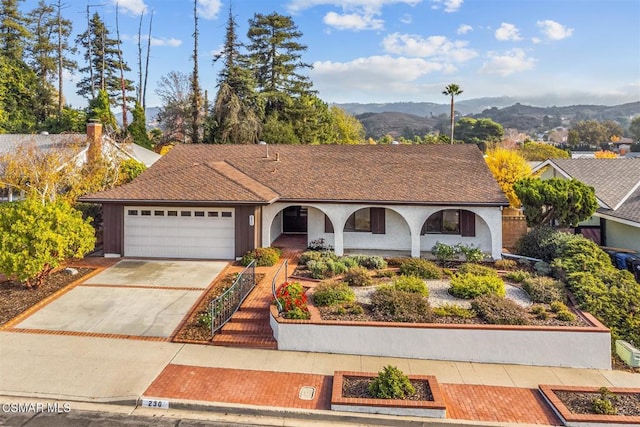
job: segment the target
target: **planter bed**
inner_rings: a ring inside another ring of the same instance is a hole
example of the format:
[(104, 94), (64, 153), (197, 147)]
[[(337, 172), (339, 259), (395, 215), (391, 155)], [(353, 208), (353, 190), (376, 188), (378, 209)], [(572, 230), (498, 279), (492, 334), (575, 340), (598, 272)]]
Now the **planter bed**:
[(608, 390), (618, 396), (616, 407), (619, 415), (603, 415), (590, 413), (590, 400), (600, 395), (597, 387), (541, 385), (539, 387), (541, 394), (567, 427), (596, 427), (613, 426), (629, 427), (640, 425), (640, 388), (612, 388)]
[(366, 386), (370, 380), (376, 377), (376, 373), (351, 372), (347, 371), (336, 371), (334, 375), (331, 402), (331, 409), (337, 411), (356, 412), (377, 414), (429, 417), (430, 418), (446, 418), (446, 405), (438, 383), (434, 376), (408, 375), (409, 379), (417, 391), (415, 396), (404, 399), (379, 399), (366, 396)]

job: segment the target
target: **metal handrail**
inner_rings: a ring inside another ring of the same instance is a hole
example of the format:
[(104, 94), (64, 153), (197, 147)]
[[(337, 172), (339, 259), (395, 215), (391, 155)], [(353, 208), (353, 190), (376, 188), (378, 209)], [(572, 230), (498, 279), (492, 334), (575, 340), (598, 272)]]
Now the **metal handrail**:
[(243, 269), (230, 287), (222, 294), (210, 302), (209, 310), (211, 318), (211, 334), (212, 336), (229, 321), (256, 284), (255, 277), (255, 259), (248, 266)]
[(277, 279), (284, 266), (285, 272), (285, 283), (288, 279), (288, 259), (285, 259), (281, 265), (276, 272), (272, 281), (272, 292), (276, 306), (278, 310), (278, 313), (282, 313), (283, 309), (282, 305), (278, 299), (276, 293), (276, 285)]

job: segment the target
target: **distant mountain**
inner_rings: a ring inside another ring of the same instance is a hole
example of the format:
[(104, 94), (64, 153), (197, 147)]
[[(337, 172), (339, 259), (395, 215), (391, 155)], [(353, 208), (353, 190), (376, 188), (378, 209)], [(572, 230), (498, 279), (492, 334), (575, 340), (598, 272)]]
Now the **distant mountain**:
[[(578, 105), (563, 107), (540, 107), (524, 105), (518, 103), (504, 107), (492, 106), (474, 114), (466, 114), (462, 112), (464, 106), (459, 105), (466, 102), (470, 109), (475, 109), (488, 99), (474, 100), (475, 105), (469, 104), (470, 100), (456, 103), (456, 114), (467, 115), (474, 118), (489, 118), (506, 128), (513, 128), (521, 132), (532, 134), (546, 131), (558, 126), (569, 126), (578, 120), (613, 120), (619, 122), (625, 129), (628, 125), (630, 118), (640, 114), (640, 102), (612, 106), (590, 105)], [(410, 139), (415, 135), (422, 136), (436, 129), (447, 129), (449, 121), (449, 105), (443, 105), (440, 110), (436, 110), (437, 104), (423, 103), (391, 103), (389, 104), (344, 104), (353, 111), (360, 111), (367, 109), (385, 110), (387, 111), (358, 113), (354, 116), (364, 125), (366, 136), (376, 139), (388, 135)], [(407, 113), (406, 111), (424, 111), (425, 106), (440, 113), (424, 114)], [(506, 102), (509, 98), (492, 98), (493, 102)]]
[[(487, 109), (494, 108), (502, 108), (518, 104), (544, 108), (557, 106), (562, 109), (566, 106), (574, 106), (576, 105), (563, 98), (553, 98), (548, 97), (525, 97), (521, 98), (511, 97), (488, 97), (465, 100), (456, 100), (455, 105), (456, 112), (461, 115), (479, 114)], [(440, 114), (449, 114), (450, 108), (450, 103), (445, 101), (443, 103), (419, 102), (366, 103), (340, 103), (334, 104), (353, 115), (357, 115), (369, 112), (375, 113), (390, 112), (400, 112), (425, 117), (432, 116), (436, 116)], [(599, 102), (599, 98), (594, 97), (593, 105), (600, 107), (614, 107), (617, 105), (609, 105)], [(634, 102), (626, 105), (633, 105), (638, 103)], [(581, 104), (580, 107), (585, 106)]]

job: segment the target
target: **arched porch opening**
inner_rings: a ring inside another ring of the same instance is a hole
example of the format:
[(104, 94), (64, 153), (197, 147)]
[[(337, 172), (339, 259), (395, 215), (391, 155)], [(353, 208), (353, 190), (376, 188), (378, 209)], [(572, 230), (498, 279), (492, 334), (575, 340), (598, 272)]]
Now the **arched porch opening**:
[(470, 210), (462, 209), (441, 209), (431, 214), (424, 222), (420, 234), (420, 241), (421, 251), (426, 252), (431, 251), (434, 245), (438, 242), (449, 245), (463, 244), (464, 245), (472, 245), (479, 248), (485, 253), (492, 254), (492, 237), (490, 228), (487, 222), (478, 214)]

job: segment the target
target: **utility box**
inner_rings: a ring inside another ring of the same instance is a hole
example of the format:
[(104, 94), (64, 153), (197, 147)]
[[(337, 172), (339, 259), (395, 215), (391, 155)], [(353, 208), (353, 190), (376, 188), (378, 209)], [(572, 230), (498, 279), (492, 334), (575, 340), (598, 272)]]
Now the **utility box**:
[(615, 344), (616, 352), (624, 362), (628, 365), (632, 367), (640, 367), (640, 350), (634, 347), (629, 343), (625, 341), (621, 340), (616, 340)]

